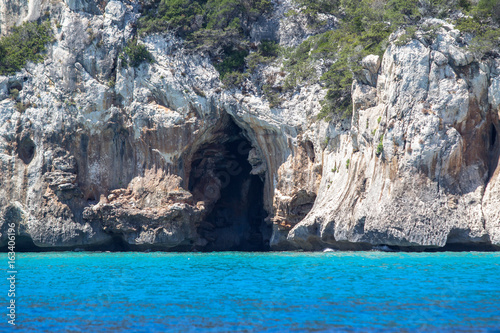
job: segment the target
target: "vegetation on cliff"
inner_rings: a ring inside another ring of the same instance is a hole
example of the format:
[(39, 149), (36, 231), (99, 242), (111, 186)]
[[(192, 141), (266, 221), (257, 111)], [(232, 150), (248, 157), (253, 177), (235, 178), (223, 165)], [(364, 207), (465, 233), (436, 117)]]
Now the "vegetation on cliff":
[(139, 30), (141, 34), (145, 34), (155, 32), (176, 31), (178, 35), (188, 40), (187, 46), (191, 49), (208, 53), (219, 71), (223, 80), (228, 75), (234, 77), (236, 73), (241, 73), (245, 68), (245, 58), (249, 53), (248, 35), (252, 24), (262, 15), (272, 10), (271, 0), (208, 0), (204, 1), (184, 0), (161, 0), (152, 4), (146, 9), (145, 14), (139, 21)]
[[(273, 88), (266, 78), (260, 78), (255, 83), (273, 106), (280, 106), (283, 91), (291, 93), (304, 83), (318, 83), (328, 90), (318, 118), (348, 118), (352, 112), (351, 89), (353, 80), (362, 73), (360, 61), (368, 54), (383, 55), (388, 43), (389, 35), (402, 27), (406, 31), (396, 40), (396, 45), (403, 45), (410, 41), (425, 28), (420, 25), (423, 17), (435, 17), (453, 22), (460, 31), (472, 34), (468, 47), (477, 59), (497, 56), (500, 43), (500, 1), (494, 0), (291, 0), (298, 6), (284, 15), (289, 17), (296, 15), (305, 16), (310, 27), (319, 27), (325, 24), (323, 13), (339, 19), (334, 29), (312, 36), (296, 47), (288, 48), (279, 47), (275, 41), (264, 40), (256, 45), (250, 43), (249, 37), (252, 26), (258, 19), (272, 12), (274, 6), (270, 0), (151, 0), (145, 2), (143, 14), (138, 23), (138, 32), (143, 35), (156, 32), (173, 31), (186, 40), (186, 47), (194, 52), (204, 52), (211, 57), (223, 83), (228, 87), (237, 87), (253, 76), (260, 64), (266, 64), (281, 56), (283, 66), (281, 74), (286, 77), (282, 86)], [(14, 28), (10, 34), (0, 39), (0, 74), (8, 75), (18, 71), (29, 61), (38, 62), (42, 60), (46, 45), (52, 39), (49, 21), (42, 23), (30, 22)], [(133, 66), (152, 61), (152, 55), (134, 38), (123, 50), (121, 57), (124, 63)], [(432, 27), (425, 31), (431, 41), (436, 34)]]
[(52, 40), (50, 22), (46, 21), (40, 24), (33, 22), (26, 22), (19, 26), (13, 28), (10, 34), (0, 39), (0, 74), (5, 75), (12, 74), (24, 67), (27, 61), (38, 62), (42, 61), (44, 57), (45, 45)]
[[(195, 1), (191, 0), (162, 0), (148, 6), (139, 24), (141, 34), (171, 30), (187, 40), (187, 46), (193, 50), (205, 52), (211, 56), (223, 82), (229, 87), (240, 86), (261, 63), (268, 63), (281, 54), (283, 58), (283, 71), (288, 74), (283, 86), (283, 91), (291, 91), (304, 82), (318, 82), (328, 90), (318, 118), (349, 117), (352, 109), (351, 98), (351, 86), (354, 78), (362, 72), (360, 61), (368, 54), (382, 55), (388, 44), (388, 37), (400, 27), (406, 27), (406, 33), (397, 41), (400, 46), (412, 39), (419, 23), (423, 17), (434, 17), (452, 20), (462, 32), (472, 32), (475, 36), (471, 43), (471, 51), (479, 58), (489, 54), (499, 43), (500, 31), (497, 27), (500, 22), (500, 2), (496, 0), (480, 0), (476, 3), (466, 0), (315, 0), (293, 0), (299, 9), (289, 11), (286, 15), (305, 15), (310, 26), (317, 27), (325, 24), (320, 14), (333, 15), (339, 19), (338, 28), (311, 37), (295, 48), (281, 49), (271, 41), (264, 41), (258, 49), (250, 52), (248, 36), (252, 23), (273, 9), (270, 0), (220, 0)], [(262, 90), (273, 106), (279, 105), (281, 99), (270, 86), (263, 83)], [(316, 65), (320, 59), (322, 63), (321, 75), (317, 76)], [(430, 37), (434, 31), (428, 31)]]
[(130, 65), (133, 67), (138, 67), (141, 63), (146, 62), (150, 63), (153, 62), (153, 58), (151, 54), (144, 45), (138, 44), (137, 39), (133, 39), (128, 42), (126, 47), (124, 49), (124, 53), (119, 56), (122, 60), (122, 64), (126, 65)]
[[(474, 33), (475, 37), (471, 43), (471, 50), (479, 58), (492, 52), (499, 45), (500, 33), (498, 26), (500, 22), (500, 2), (496, 0), (481, 0), (475, 5), (468, 0), (428, 0), (424, 1), (410, 0), (331, 0), (295, 0), (308, 19), (309, 24), (314, 25), (322, 24), (318, 18), (320, 13), (332, 14), (341, 19), (338, 28), (309, 38), (296, 48), (289, 51), (288, 59), (284, 63), (284, 69), (289, 73), (284, 89), (292, 90), (303, 81), (316, 80), (328, 89), (319, 118), (344, 117), (350, 116), (352, 108), (351, 99), (351, 87), (353, 79), (362, 69), (360, 63), (361, 59), (368, 54), (382, 55), (388, 44), (389, 35), (401, 27), (406, 27), (407, 32), (398, 42), (403, 44), (411, 39), (422, 17), (435, 17), (443, 19), (451, 19), (461, 31)], [(327, 68), (319, 78), (314, 77), (313, 64), (322, 58)]]
[(474, 36), (470, 43), (470, 48), (475, 57), (479, 59), (490, 56), (498, 56), (498, 48), (500, 45), (500, 31), (499, 27), (500, 23), (500, 1), (496, 0), (480, 0), (477, 5), (473, 7), (469, 7), (469, 16), (459, 19), (456, 26), (460, 31), (472, 33)]

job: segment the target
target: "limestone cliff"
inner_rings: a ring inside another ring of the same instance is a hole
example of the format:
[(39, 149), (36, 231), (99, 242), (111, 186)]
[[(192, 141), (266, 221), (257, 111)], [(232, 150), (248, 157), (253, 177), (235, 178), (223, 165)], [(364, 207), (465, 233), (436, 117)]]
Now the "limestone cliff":
[[(368, 249), (383, 245), (401, 249), (468, 248), (498, 249), (500, 245), (500, 138), (500, 61), (496, 58), (477, 62), (467, 49), (466, 37), (443, 20), (432, 43), (418, 34), (404, 46), (394, 42), (403, 31), (395, 32), (383, 57), (369, 56), (363, 59), (363, 74), (352, 84), (353, 119), (322, 121), (316, 120), (325, 91), (319, 84), (303, 84), (279, 106), (273, 106), (250, 80), (238, 89), (226, 89), (208, 56), (185, 50), (184, 42), (173, 34), (154, 34), (140, 39), (155, 59), (136, 68), (125, 66), (119, 56), (134, 34), (141, 4), (133, 1), (1, 1), (0, 7), (0, 34), (19, 22), (46, 16), (51, 20), (55, 39), (43, 64), (29, 64), (15, 75), (0, 78), (0, 243), (5, 247), (7, 223), (16, 222), (19, 246), (28, 249), (75, 249), (252, 250), (278, 249)], [(302, 19), (285, 15), (286, 8), (294, 5), (287, 1), (275, 1), (273, 12), (254, 25), (250, 34), (255, 42), (272, 37), (284, 45), (293, 46), (317, 32)], [(260, 67), (260, 73), (279, 85), (284, 78), (278, 62)], [(335, 27), (335, 17), (327, 17), (323, 30)], [(13, 89), (20, 91), (17, 100), (8, 94)]]

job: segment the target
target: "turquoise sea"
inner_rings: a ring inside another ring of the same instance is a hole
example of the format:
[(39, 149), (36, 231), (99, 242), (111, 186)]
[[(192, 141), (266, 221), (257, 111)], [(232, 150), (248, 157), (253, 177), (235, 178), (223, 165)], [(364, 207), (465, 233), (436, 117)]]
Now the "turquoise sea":
[[(16, 287), (16, 331), (68, 332), (268, 332), (500, 332), (500, 253), (386, 253), (382, 252), (270, 253), (161, 253), (120, 253), (60, 252), (56, 253), (17, 253), (16, 264), (18, 268)], [(0, 288), (6, 310), (8, 285), (4, 278)], [(1, 331), (13, 331), (4, 314), (0, 327)], [(7, 255), (2, 254), (3, 266), (6, 275)]]

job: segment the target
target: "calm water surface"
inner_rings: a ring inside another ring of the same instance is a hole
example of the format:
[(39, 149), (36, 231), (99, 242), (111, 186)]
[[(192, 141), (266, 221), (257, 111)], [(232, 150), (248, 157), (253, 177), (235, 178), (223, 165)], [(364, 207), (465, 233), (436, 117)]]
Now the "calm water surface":
[[(136, 253), (65, 253), (17, 254), (17, 331), (72, 332), (162, 332), (166, 331), (179, 332), (201, 331), (208, 332), (246, 331), (284, 332), (288, 331), (307, 332), (374, 332), (400, 331), (417, 332), (500, 332), (500, 253), (392, 253), (370, 252), (290, 253), (212, 253), (208, 254)], [(4, 305), (7, 305), (7, 281), (3, 278), (0, 286)], [(0, 330), (7, 331), (13, 329), (7, 323), (5, 309)], [(7, 255), (2, 253), (2, 269), (6, 275)]]

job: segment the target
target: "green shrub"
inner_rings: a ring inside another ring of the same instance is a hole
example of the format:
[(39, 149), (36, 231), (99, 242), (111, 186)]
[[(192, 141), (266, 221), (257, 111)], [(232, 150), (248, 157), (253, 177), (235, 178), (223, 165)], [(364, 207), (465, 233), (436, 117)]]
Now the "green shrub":
[(11, 89), (10, 90), (10, 97), (14, 100), (16, 100), (19, 96), (19, 90), (15, 88)]
[(403, 46), (407, 44), (417, 37), (415, 35), (417, 28), (416, 26), (409, 26), (405, 28), (405, 32), (400, 36), (399, 35), (398, 39), (393, 43), (398, 46)]
[[(318, 14), (321, 13), (339, 14), (339, 10), (340, 0), (320, 0), (316, 1), (312, 0), (294, 0), (294, 2), (300, 6), (302, 14), (306, 15), (308, 20), (308, 24), (310, 28), (317, 28), (326, 23), (318, 19)], [(296, 15), (299, 14), (295, 11), (290, 11), (287, 15)]]
[(470, 43), (470, 49), (477, 60), (489, 55), (495, 55), (500, 47), (500, 29), (497, 27), (500, 22), (500, 1), (494, 0), (480, 0), (476, 6), (471, 6), (470, 12), (472, 16), (459, 19), (456, 23), (456, 28), (463, 32), (473, 33), (474, 37)]
[(473, 17), (465, 17), (467, 18), (462, 18), (457, 21), (455, 27), (459, 30), (463, 32), (467, 32), (475, 34), (481, 33), (484, 31), (482, 31), (484, 27), (479, 20)]
[(247, 49), (235, 50), (230, 49), (225, 52), (225, 56), (223, 61), (214, 65), (217, 70), (219, 71), (221, 80), (224, 80), (224, 78), (227, 74), (235, 72), (243, 72), (245, 65), (245, 58), (248, 54)]
[[(204, 52), (209, 54), (221, 76), (221, 81), (225, 80), (226, 75), (235, 72), (243, 72), (245, 68), (245, 58), (249, 53), (248, 35), (252, 23), (256, 21), (259, 17), (272, 9), (271, 0), (207, 0), (203, 1), (187, 0), (161, 0), (146, 10), (146, 14), (139, 21), (139, 30), (141, 34), (157, 32), (164, 32), (169, 30), (176, 31), (178, 35), (186, 39), (188, 49)], [(268, 58), (273, 51), (273, 45), (265, 44), (261, 51), (261, 55)], [(238, 82), (237, 76), (231, 74), (231, 78), (225, 81)]]
[(475, 5), (470, 4), (463, 6), (468, 11), (469, 17), (459, 19), (456, 23), (456, 28), (463, 32), (467, 32), (472, 33), (474, 36), (470, 44), (470, 48), (477, 60), (487, 56), (498, 56), (500, 45), (500, 33), (499, 29), (500, 19), (500, 1), (496, 0), (480, 0), (478, 1), (470, 1), (478, 3)]
[[(143, 62), (152, 63), (154, 59), (151, 54), (144, 45), (138, 43), (137, 39), (131, 39), (128, 43), (124, 50), (124, 54), (128, 57), (128, 61), (125, 62), (125, 64), (128, 64), (133, 67), (139, 67)], [(122, 60), (126, 60), (123, 58), (122, 56)]]
[(262, 88), (264, 94), (269, 102), (270, 107), (272, 108), (277, 107), (281, 104), (282, 100), (281, 101), (280, 93), (276, 91), (268, 84), (264, 84)]
[[(285, 81), (284, 89), (292, 90), (303, 81), (319, 81), (328, 89), (326, 96), (322, 103), (322, 109), (318, 115), (319, 119), (330, 119), (335, 115), (345, 119), (352, 115), (351, 88), (354, 76), (361, 71), (360, 61), (365, 56), (372, 53), (381, 55), (385, 49), (384, 42), (392, 31), (386, 23), (372, 22), (371, 26), (361, 33), (349, 31), (358, 29), (349, 23), (342, 28), (311, 37), (292, 51), (284, 65), (284, 69), (289, 73)], [(334, 61), (320, 78), (317, 79), (313, 64), (319, 59), (334, 59)]]
[(481, 59), (490, 54), (493, 55), (496, 49), (497, 51), (500, 46), (500, 29), (492, 29), (488, 30), (481, 34), (479, 34), (471, 40), (470, 45), (470, 51), (472, 52), (476, 59)]
[(500, 23), (500, 1), (496, 0), (479, 0), (476, 8), (474, 8), (474, 13), (473, 13), (475, 17), (481, 20), (490, 20), (497, 23)]
[(21, 113), (23, 113), (31, 106), (30, 103), (17, 102), (15, 105), (16, 110)]
[(350, 159), (347, 159), (346, 162), (346, 169), (349, 169), (350, 161)]
[[(308, 6), (306, 11), (313, 18), (319, 13), (334, 14), (341, 18), (338, 29), (326, 32), (309, 38), (287, 54), (284, 69), (289, 74), (286, 78), (284, 88), (288, 90), (292, 90), (303, 81), (318, 82), (328, 89), (325, 99), (321, 102), (322, 108), (318, 116), (319, 119), (346, 118), (350, 117), (352, 113), (351, 92), (352, 83), (355, 76), (360, 74), (362, 69), (360, 62), (363, 57), (369, 54), (375, 54), (382, 55), (388, 45), (388, 37), (399, 25), (413, 22), (418, 19), (417, 0), (390, 0), (386, 2), (371, 0), (349, 0), (329, 1), (295, 0), (301, 5)], [(314, 63), (320, 59), (326, 60), (327, 70), (318, 79), (314, 70)]]
[(383, 140), (384, 136), (382, 134), (379, 141), (379, 142), (376, 149), (376, 154), (378, 157), (381, 153), (382, 154), (384, 148), (383, 147)]
[(44, 59), (45, 45), (53, 40), (49, 21), (46, 21), (41, 24), (34, 22), (26, 22), (17, 27), (14, 27), (10, 33), (0, 39), (0, 74), (5, 75), (9, 75), (14, 73), (24, 67), (27, 61), (31, 61), (36, 63), (40, 62)]
[[(457, 23), (457, 28), (463, 31), (473, 32), (477, 35), (471, 43), (471, 50), (478, 56), (488, 55), (492, 49), (499, 45), (498, 30), (491, 23), (500, 21), (500, 0), (480, 0), (475, 6), (471, 0), (389, 0), (385, 1), (371, 0), (294, 0), (301, 8), (301, 12), (311, 20), (317, 19), (319, 13), (333, 14), (340, 18), (338, 28), (309, 38), (295, 48), (285, 52), (284, 70), (288, 73), (284, 86), (284, 90), (293, 90), (304, 81), (321, 83), (327, 90), (327, 95), (321, 103), (322, 107), (318, 119), (348, 118), (352, 113), (351, 94), (352, 81), (361, 71), (360, 60), (368, 54), (382, 55), (388, 43), (388, 36), (401, 26), (405, 26), (405, 32), (394, 44), (403, 46), (414, 39), (422, 14), (444, 18), (459, 10), (473, 13), (473, 18), (460, 19)], [(423, 27), (422, 37), (432, 42), (436, 36), (439, 25)], [(318, 78), (314, 70), (314, 64), (322, 58), (328, 69)]]
[(255, 72), (255, 71), (260, 64), (264, 64), (267, 63), (267, 59), (259, 52), (253, 52), (248, 55), (245, 59), (246, 65), (248, 68), (250, 72)]
[(468, 0), (458, 0), (458, 7), (462, 9), (467, 12), (470, 10), (472, 5), (470, 1)]
[(337, 13), (340, 4), (340, 0), (294, 0), (294, 2), (305, 9), (305, 14), (307, 14), (315, 16), (319, 13)]
[(259, 51), (262, 55), (263, 57), (270, 58), (274, 58), (278, 56), (279, 52), (279, 46), (276, 42), (269, 40), (263, 40), (259, 45)]
[(246, 57), (245, 61), (248, 68), (253, 73), (258, 66), (258, 65), (262, 64), (266, 64), (274, 60), (279, 55), (280, 49), (279, 45), (276, 42), (268, 40), (263, 40), (259, 45), (257, 51), (250, 54)]
[(248, 73), (243, 73), (236, 71), (231, 72), (225, 73), (224, 77), (221, 79), (223, 84), (228, 88), (236, 88), (242, 85), (245, 80), (248, 79), (249, 75)]

